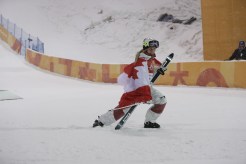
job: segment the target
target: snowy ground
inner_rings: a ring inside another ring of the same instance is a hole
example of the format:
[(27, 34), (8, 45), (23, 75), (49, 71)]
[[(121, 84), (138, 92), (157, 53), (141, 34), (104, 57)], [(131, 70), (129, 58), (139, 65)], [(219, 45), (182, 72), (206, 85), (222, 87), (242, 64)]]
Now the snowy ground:
[[(168, 104), (163, 114), (158, 120), (162, 128), (157, 130), (144, 129), (143, 124), (145, 113), (149, 106), (144, 104), (138, 107), (122, 130), (118, 131), (113, 130), (115, 125), (103, 128), (90, 128), (97, 116), (116, 106), (123, 91), (122, 87), (115, 84), (94, 83), (62, 76), (41, 70), (26, 63), (22, 57), (15, 54), (0, 40), (0, 90), (8, 90), (24, 99), (0, 101), (0, 164), (71, 164), (92, 163), (109, 164), (122, 163), (133, 164), (137, 163), (194, 164), (246, 164), (246, 112), (245, 107), (246, 89), (189, 87), (158, 86), (157, 88), (167, 96)], [(202, 61), (202, 38), (200, 4), (200, 0), (157, 0), (153, 1), (145, 0), (127, 0), (123, 1), (111, 0), (102, 1), (98, 0), (27, 0), (23, 1), (13, 0), (0, 0), (0, 13), (28, 32), (45, 42), (45, 50), (47, 55), (100, 63), (130, 63), (134, 58), (134, 54), (140, 49), (143, 38), (152, 37), (159, 39), (161, 46), (156, 53), (160, 60), (171, 52), (175, 53), (175, 61)], [(183, 19), (194, 16), (199, 19), (190, 26), (168, 23), (155, 22), (159, 15), (166, 12), (172, 14), (178, 18)], [(110, 16), (114, 19), (110, 21), (103, 21)]]
[(246, 164), (246, 114), (245, 107), (246, 89), (209, 88), (195, 87), (175, 87), (167, 86), (156, 87), (168, 97), (168, 104), (163, 115), (157, 120), (163, 128), (157, 130), (143, 129), (143, 121), (148, 105), (139, 106), (122, 130), (118, 131), (113, 130), (115, 125), (103, 128), (91, 128), (93, 121), (99, 115), (114, 107), (117, 103), (122, 93), (122, 87), (115, 84), (108, 84), (96, 83), (69, 78), (48, 73), (33, 67), (25, 62), (20, 56), (14, 55), (1, 41), (0, 52), (0, 90), (8, 90), (24, 99), (0, 101), (0, 164), (70, 164), (93, 163), (107, 164), (124, 163), (140, 163), (195, 164)]

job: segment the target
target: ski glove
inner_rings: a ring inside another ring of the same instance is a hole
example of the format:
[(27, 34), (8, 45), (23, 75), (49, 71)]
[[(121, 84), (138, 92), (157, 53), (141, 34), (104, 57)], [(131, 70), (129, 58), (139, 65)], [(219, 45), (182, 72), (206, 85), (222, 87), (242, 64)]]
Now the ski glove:
[(164, 75), (166, 70), (168, 69), (165, 67), (164, 68), (160, 68), (156, 71), (158, 72), (162, 75)]

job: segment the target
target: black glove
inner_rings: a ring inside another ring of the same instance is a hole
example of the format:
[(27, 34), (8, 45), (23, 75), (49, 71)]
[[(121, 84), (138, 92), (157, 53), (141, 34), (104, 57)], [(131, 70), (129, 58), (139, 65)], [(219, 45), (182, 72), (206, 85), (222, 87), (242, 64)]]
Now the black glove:
[(166, 74), (165, 73), (165, 71), (161, 68), (160, 68), (156, 71), (158, 72), (162, 75)]

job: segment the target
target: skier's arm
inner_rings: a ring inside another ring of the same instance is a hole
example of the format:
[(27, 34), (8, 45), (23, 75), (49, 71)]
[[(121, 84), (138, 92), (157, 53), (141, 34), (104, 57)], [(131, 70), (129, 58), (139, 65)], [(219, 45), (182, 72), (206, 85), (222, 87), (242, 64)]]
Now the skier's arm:
[(236, 49), (228, 60), (232, 60), (235, 59), (237, 54), (237, 50)]

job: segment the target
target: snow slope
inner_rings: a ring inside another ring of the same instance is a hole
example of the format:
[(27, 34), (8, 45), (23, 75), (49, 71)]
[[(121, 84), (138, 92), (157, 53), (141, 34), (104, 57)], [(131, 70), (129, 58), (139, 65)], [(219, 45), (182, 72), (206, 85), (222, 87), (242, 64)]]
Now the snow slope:
[[(122, 87), (115, 84), (94, 83), (62, 76), (41, 70), (26, 63), (23, 58), (14, 53), (0, 40), (0, 90), (7, 90), (23, 98), (19, 100), (0, 101), (0, 164), (72, 164), (91, 163), (110, 164), (121, 163), (134, 164), (138, 163), (193, 164), (246, 164), (246, 114), (244, 101), (246, 97), (246, 89), (159, 86), (157, 88), (167, 96), (168, 104), (163, 114), (158, 120), (162, 128), (157, 130), (143, 129), (143, 122), (148, 105), (142, 105), (138, 107), (122, 130), (114, 131), (114, 125), (102, 128), (91, 128), (93, 122), (99, 115), (116, 106), (123, 91)], [(22, 0), (0, 0), (0, 12), (28, 32), (38, 37), (45, 42), (46, 54), (67, 58), (100, 63), (128, 63), (133, 60), (135, 52), (141, 48), (141, 43), (144, 37), (154, 37), (160, 40), (161, 46), (157, 52), (160, 59), (171, 52), (175, 52), (175, 61), (197, 61), (202, 60), (202, 38), (199, 0), (157, 0), (153, 1), (143, 0), (126, 1), (110, 0), (103, 1), (95, 0)], [(165, 12), (170, 13), (182, 19), (192, 16), (198, 17), (198, 21), (190, 26), (176, 24), (155, 22), (159, 15)]]
[[(103, 1), (97, 0), (26, 0), (22, 1), (16, 0), (0, 0), (0, 12), (6, 17), (29, 33), (40, 38), (45, 44), (45, 52), (47, 55), (98, 63), (127, 63), (132, 62), (137, 51), (141, 50), (143, 39), (147, 37), (155, 38), (160, 41), (160, 47), (157, 52), (159, 59), (163, 60), (167, 54), (175, 53), (175, 57), (174, 62), (195, 61), (202, 61), (203, 57), (202, 36), (200, 0), (187, 0), (183, 1), (177, 0), (157, 0), (153, 1), (145, 0), (126, 0), (122, 1), (116, 0), (107, 0)], [(184, 20), (193, 16), (198, 19), (191, 25), (176, 24), (156, 21), (160, 15), (165, 13), (172, 14), (175, 18)]]
[(191, 164), (246, 164), (246, 114), (244, 101), (246, 97), (246, 89), (209, 88), (195, 87), (174, 87), (168, 86), (156, 87), (167, 96), (168, 104), (163, 114), (158, 121), (162, 128), (157, 130), (143, 129), (144, 118), (148, 105), (142, 105), (138, 107), (121, 131), (114, 131), (114, 125), (102, 128), (91, 128), (92, 124), (97, 116), (116, 106), (123, 91), (121, 86), (114, 84), (104, 84), (78, 80), (42, 71), (26, 63), (6, 47), (4, 43), (0, 41), (0, 90), (8, 90), (23, 98), (19, 100), (0, 101), (0, 164), (70, 164), (93, 163), (107, 164), (124, 163), (131, 164), (142, 163)]

